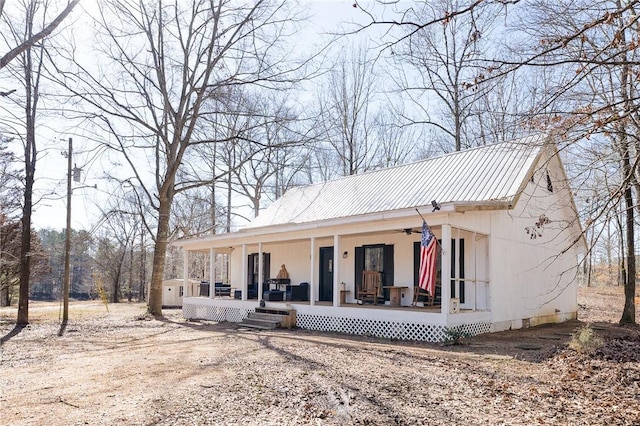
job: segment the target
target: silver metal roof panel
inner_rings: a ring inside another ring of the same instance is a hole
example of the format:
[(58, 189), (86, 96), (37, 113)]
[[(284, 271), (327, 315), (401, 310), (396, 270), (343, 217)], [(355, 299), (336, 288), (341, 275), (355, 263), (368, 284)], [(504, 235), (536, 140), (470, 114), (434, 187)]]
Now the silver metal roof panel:
[(432, 199), (442, 203), (485, 203), (489, 201), (509, 201), (513, 200), (547, 139), (547, 135), (537, 135), (513, 141), (485, 146), (452, 153), (404, 165), (369, 172), (311, 185), (293, 188), (288, 191), (251, 222), (250, 228), (293, 223), (305, 223), (374, 213), (429, 206)]

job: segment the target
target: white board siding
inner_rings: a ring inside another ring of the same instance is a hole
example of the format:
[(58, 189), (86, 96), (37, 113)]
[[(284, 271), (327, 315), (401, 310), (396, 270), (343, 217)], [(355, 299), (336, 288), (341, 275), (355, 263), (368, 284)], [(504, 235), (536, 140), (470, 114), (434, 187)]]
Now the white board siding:
[[(545, 169), (552, 171), (560, 165), (552, 159), (548, 164), (542, 163), (543, 168), (534, 175), (534, 182), (528, 184), (513, 211), (497, 212), (493, 213), (491, 240), (491, 257), (492, 285), (491, 292), (493, 303), (491, 310), (494, 322), (503, 322), (577, 312), (577, 283), (575, 276), (577, 265), (576, 260), (579, 247), (574, 247), (560, 257), (561, 252), (567, 249), (575, 236), (576, 229), (565, 222), (567, 208), (571, 209), (571, 197), (566, 187), (561, 181), (555, 180), (553, 193), (547, 190)], [(532, 239), (526, 231), (526, 227), (533, 227), (543, 213), (553, 222), (542, 227), (542, 235)]]

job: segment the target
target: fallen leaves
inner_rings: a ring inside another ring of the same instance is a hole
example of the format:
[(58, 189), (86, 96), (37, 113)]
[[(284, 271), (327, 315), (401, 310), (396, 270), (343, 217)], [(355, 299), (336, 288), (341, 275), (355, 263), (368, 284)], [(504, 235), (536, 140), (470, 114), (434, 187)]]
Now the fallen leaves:
[[(166, 312), (166, 321), (139, 320), (141, 312), (114, 305), (107, 317), (87, 318), (72, 324), (76, 332), (57, 337), (58, 323), (37, 322), (0, 346), (0, 362), (12, 373), (0, 376), (2, 406), (10, 407), (11, 424), (47, 424), (52, 418), (63, 419), (69, 424), (132, 424), (187, 425), (197, 424), (316, 425), (368, 424), (431, 425), (471, 424), (502, 425), (562, 424), (625, 425), (640, 424), (640, 343), (637, 330), (606, 323), (592, 328), (604, 339), (601, 348), (586, 356), (567, 349), (569, 324), (481, 336), (455, 347), (396, 342), (298, 330), (278, 330), (270, 332), (242, 332), (234, 325), (184, 321), (178, 312)], [(0, 324), (0, 335), (11, 331), (13, 324)], [(543, 348), (524, 350), (515, 347), (525, 343)], [(593, 300), (587, 302), (588, 312), (595, 315)], [(43, 389), (42, 383), (56, 383)]]

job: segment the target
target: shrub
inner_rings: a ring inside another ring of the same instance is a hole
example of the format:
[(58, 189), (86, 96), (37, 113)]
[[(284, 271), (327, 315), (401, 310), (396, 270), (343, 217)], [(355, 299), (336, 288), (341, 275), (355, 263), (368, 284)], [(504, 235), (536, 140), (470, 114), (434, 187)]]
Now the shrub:
[(602, 339), (601, 339), (588, 324), (579, 328), (572, 336), (568, 344), (569, 348), (581, 354), (591, 354), (601, 347), (603, 343)]
[(444, 331), (445, 337), (444, 343), (447, 345), (456, 345), (460, 344), (460, 339), (471, 337), (470, 333), (464, 330), (463, 326), (459, 325), (458, 326), (446, 327)]

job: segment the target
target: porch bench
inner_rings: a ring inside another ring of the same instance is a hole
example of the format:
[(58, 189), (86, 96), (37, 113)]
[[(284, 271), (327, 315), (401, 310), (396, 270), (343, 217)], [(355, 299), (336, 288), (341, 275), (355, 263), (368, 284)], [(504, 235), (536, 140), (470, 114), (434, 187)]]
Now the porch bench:
[(263, 299), (266, 301), (283, 301), (284, 292), (280, 290), (271, 290), (267, 291), (263, 291)]
[(231, 286), (229, 285), (225, 285), (221, 282), (216, 282), (214, 286), (214, 295), (217, 296), (230, 296), (231, 294)]
[(299, 285), (286, 285), (286, 301), (309, 301), (309, 283), (304, 282)]

